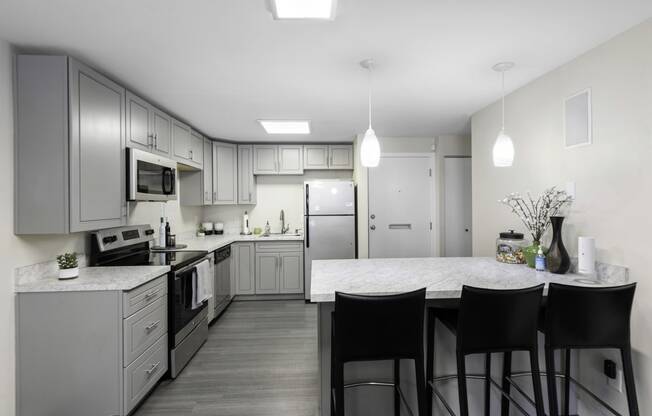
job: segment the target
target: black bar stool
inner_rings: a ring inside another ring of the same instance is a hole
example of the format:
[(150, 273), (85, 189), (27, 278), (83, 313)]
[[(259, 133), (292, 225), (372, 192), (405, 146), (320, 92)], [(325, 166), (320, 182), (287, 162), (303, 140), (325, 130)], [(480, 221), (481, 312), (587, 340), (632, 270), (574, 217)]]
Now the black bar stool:
[[(556, 378), (562, 378), (564, 382), (564, 414), (569, 415), (569, 404), (570, 382), (572, 382), (587, 393), (614, 414), (620, 414), (570, 376), (570, 349), (599, 349), (612, 348), (620, 350), (623, 364), (623, 372), (630, 415), (639, 415), (631, 355), (630, 334), (630, 317), (636, 284), (603, 288), (573, 286), (551, 283), (548, 290), (544, 324), (546, 367), (550, 412), (551, 416), (559, 416), (557, 399)], [(565, 354), (564, 374), (557, 374), (555, 369), (554, 354), (555, 350), (563, 350)]]
[[(375, 386), (388, 386), (394, 388), (394, 407), (396, 416), (400, 415), (400, 399), (412, 414), (400, 388), (399, 365), (402, 359), (414, 359), (419, 412), (419, 415), (426, 415), (426, 392), (424, 370), (424, 351), (423, 336), (426, 288), (412, 292), (386, 296), (371, 296), (353, 295), (336, 292), (335, 309), (332, 315), (331, 361), (331, 415), (344, 416), (344, 389), (366, 385)], [(376, 382), (368, 382), (344, 384), (344, 364), (348, 362), (363, 361), (378, 361), (381, 360), (394, 360), (394, 383)]]
[[(427, 351), (428, 363), (427, 367), (428, 391), (440, 400), (451, 415), (455, 415), (451, 408), (437, 388), (435, 383), (457, 378), (460, 412), (461, 416), (469, 416), (466, 379), (477, 379), (485, 381), (485, 415), (489, 415), (490, 409), (489, 392), (491, 385), (499, 389), (504, 397), (511, 402), (522, 414), (529, 415), (526, 411), (504, 391), (503, 387), (491, 378), (491, 353), (503, 352), (506, 357), (515, 351), (529, 351), (535, 397), (534, 404), (537, 416), (545, 416), (542, 389), (539, 371), (538, 356), (537, 329), (544, 285), (540, 285), (535, 287), (515, 290), (494, 290), (464, 286), (458, 310), (452, 309), (428, 308), (428, 346)], [(435, 320), (439, 320), (456, 335), (457, 376), (450, 375), (434, 377), (434, 348)], [(485, 354), (485, 373), (481, 375), (466, 374), (465, 359), (468, 354)], [(432, 414), (432, 395), (430, 395), (428, 413)]]

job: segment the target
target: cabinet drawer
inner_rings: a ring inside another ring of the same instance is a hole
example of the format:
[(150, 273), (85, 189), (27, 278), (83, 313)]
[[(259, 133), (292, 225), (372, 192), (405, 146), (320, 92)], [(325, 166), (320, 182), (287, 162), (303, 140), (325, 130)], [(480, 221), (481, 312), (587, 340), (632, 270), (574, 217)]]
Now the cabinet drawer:
[(167, 275), (163, 275), (149, 282), (123, 294), (123, 317), (127, 317), (158, 300), (158, 299), (167, 297)]
[(278, 241), (274, 242), (256, 242), (256, 252), (277, 252), (275, 253), (284, 252), (303, 252), (303, 242), (299, 241), (285, 242), (281, 242)]
[(124, 370), (124, 414), (128, 414), (148, 393), (151, 389), (167, 370), (168, 366), (167, 335), (163, 335), (158, 341), (148, 349), (135, 361)]
[(124, 366), (126, 367), (148, 348), (167, 331), (167, 299), (163, 298), (158, 300), (126, 319), (125, 318), (123, 326), (124, 332)]

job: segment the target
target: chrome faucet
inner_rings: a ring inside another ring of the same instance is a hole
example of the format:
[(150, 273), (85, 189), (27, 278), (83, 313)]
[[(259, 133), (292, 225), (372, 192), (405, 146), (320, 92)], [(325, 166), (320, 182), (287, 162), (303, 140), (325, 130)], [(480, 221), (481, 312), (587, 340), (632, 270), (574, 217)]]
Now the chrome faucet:
[(281, 234), (284, 234), (288, 232), (290, 227), (289, 228), (289, 224), (286, 225), (285, 222), (285, 217), (284, 210), (281, 210), (280, 212), (281, 230)]

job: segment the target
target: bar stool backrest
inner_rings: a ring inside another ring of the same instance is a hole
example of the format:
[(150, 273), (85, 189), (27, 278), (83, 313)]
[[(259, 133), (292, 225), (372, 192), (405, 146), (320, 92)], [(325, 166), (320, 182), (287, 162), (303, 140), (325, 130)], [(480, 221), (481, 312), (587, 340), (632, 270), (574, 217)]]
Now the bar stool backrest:
[(635, 283), (627, 285), (612, 287), (581, 287), (551, 283), (549, 287), (545, 316), (546, 346), (556, 348), (616, 348), (630, 345), (630, 316), (636, 285)]
[(457, 350), (465, 354), (506, 351), (529, 350), (536, 345), (538, 318), (541, 305), (544, 284), (535, 287), (513, 290), (498, 290), (463, 286), (460, 303), (457, 333)]
[(425, 305), (425, 288), (413, 292), (384, 296), (372, 296), (354, 295), (336, 292), (335, 298), (334, 325), (333, 332), (335, 339), (335, 353), (341, 362), (354, 361), (364, 361), (409, 358), (413, 359), (423, 352), (424, 311)]

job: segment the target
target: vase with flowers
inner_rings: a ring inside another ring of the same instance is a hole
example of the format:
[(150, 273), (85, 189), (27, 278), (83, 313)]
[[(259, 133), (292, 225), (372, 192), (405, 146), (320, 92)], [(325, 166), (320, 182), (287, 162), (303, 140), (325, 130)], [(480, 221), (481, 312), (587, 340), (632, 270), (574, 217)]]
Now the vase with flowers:
[[(526, 198), (518, 193), (510, 193), (503, 199), (500, 202), (510, 208), (514, 214), (516, 214), (530, 233), (532, 237), (532, 245), (523, 249), (524, 256), (529, 267), (534, 267), (535, 259), (540, 246), (542, 237), (551, 225), (551, 217), (557, 216), (563, 207), (571, 204), (574, 199), (564, 191), (558, 190), (554, 187), (545, 190), (536, 200), (528, 191)], [(544, 248), (544, 253), (548, 251)]]

